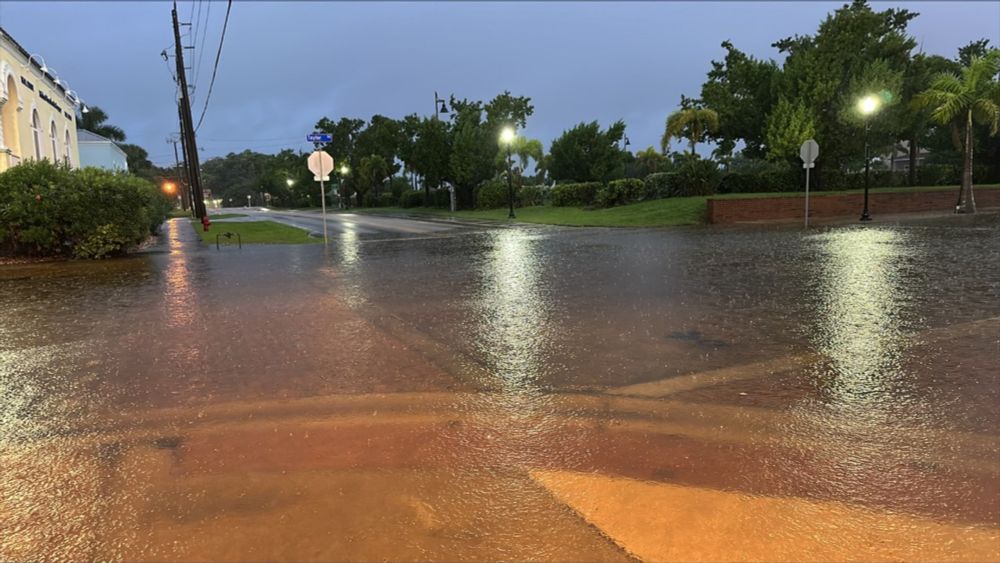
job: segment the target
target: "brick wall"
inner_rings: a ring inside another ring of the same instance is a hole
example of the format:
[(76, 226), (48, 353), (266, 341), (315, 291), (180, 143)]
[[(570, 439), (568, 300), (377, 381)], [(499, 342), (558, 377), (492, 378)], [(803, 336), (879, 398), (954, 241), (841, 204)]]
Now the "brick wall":
[[(785, 197), (717, 199), (708, 199), (708, 222), (717, 224), (802, 218), (804, 214), (804, 196), (798, 195)], [(871, 215), (953, 210), (957, 199), (957, 187), (935, 191), (900, 192), (890, 193), (869, 193), (869, 207)], [(810, 195), (810, 218), (819, 218), (860, 216), (863, 206), (863, 194), (833, 195), (824, 195), (820, 192)], [(977, 207), (1000, 207), (1000, 188), (981, 188), (974, 191)]]

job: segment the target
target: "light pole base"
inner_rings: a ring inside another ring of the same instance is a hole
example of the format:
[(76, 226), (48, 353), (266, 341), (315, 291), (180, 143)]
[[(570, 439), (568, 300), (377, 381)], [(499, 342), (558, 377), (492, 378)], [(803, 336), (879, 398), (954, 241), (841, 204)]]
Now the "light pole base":
[(868, 211), (869, 210), (864, 210), (859, 220), (863, 222), (871, 221), (873, 219)]

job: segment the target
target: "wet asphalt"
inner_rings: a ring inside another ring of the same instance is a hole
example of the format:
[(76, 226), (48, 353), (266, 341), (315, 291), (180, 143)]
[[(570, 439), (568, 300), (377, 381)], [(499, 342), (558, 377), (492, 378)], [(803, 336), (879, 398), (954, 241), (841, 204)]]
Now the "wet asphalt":
[[(594, 229), (474, 224), (331, 213), (329, 245), (222, 247), (202, 245), (186, 220), (170, 220), (157, 247), (121, 260), (0, 267), (0, 464), (0, 528), (0, 558), (254, 559), (744, 559), (757, 552), (783, 559), (999, 558), (1000, 554), (1000, 347), (1000, 222), (992, 215), (803, 229), (794, 226), (658, 229)], [(635, 510), (644, 523), (674, 514), (670, 533), (705, 536), (703, 552), (627, 518)], [(322, 219), (311, 212), (250, 211), (258, 215), (322, 233)], [(697, 506), (714, 506), (726, 521), (695, 527)]]

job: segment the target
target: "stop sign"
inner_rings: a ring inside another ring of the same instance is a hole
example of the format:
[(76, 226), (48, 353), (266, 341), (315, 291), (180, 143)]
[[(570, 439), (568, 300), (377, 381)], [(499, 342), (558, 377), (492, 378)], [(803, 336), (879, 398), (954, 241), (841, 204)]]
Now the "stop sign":
[(318, 150), (310, 154), (307, 160), (309, 170), (313, 173), (318, 182), (321, 178), (324, 182), (329, 180), (329, 173), (333, 170), (334, 164), (333, 158), (323, 150)]

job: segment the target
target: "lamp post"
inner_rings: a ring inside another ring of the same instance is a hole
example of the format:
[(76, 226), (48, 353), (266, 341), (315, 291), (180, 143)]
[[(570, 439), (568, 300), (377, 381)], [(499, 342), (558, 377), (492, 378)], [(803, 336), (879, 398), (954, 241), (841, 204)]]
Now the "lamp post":
[(350, 204), (347, 185), (346, 178), (350, 171), (349, 167), (343, 163), (339, 169), (341, 176), (341, 190), (342, 194), (341, 199), (341, 206), (345, 209), (349, 209)]
[(870, 167), (870, 129), (871, 127), (870, 118), (879, 108), (880, 102), (878, 97), (874, 95), (867, 95), (858, 101), (858, 109), (864, 118), (864, 130), (865, 134), (864, 147), (865, 168), (864, 189), (864, 206), (860, 221), (871, 221), (869, 209)]
[(439, 114), (445, 114), (450, 113), (445, 103), (445, 99), (439, 98), (437, 93), (435, 90), (434, 94), (435, 100), (435, 119), (439, 119)]
[(507, 153), (507, 170), (508, 188), (509, 210), (508, 218), (512, 219), (516, 218), (514, 210), (514, 194), (512, 180), (512, 145), (516, 137), (516, 134), (513, 128), (508, 126), (501, 131), (500, 142), (506, 145)]

